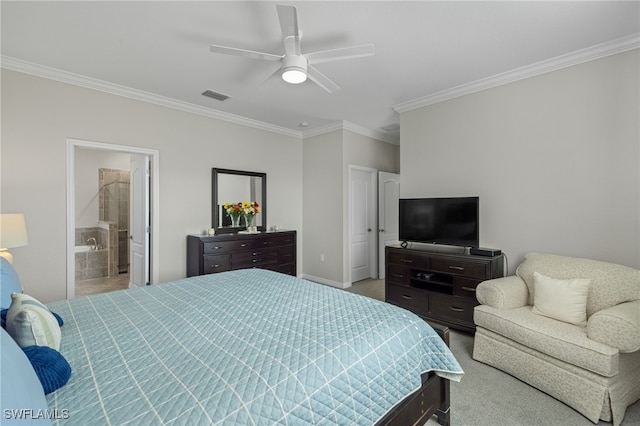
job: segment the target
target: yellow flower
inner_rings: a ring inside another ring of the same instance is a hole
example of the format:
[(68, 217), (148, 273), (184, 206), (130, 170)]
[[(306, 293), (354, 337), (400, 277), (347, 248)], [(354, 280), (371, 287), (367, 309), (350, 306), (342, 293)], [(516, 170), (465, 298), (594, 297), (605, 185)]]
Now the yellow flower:
[(243, 209), (247, 209), (251, 207), (251, 203), (250, 203), (246, 201), (245, 201), (243, 202), (242, 203), (242, 207)]

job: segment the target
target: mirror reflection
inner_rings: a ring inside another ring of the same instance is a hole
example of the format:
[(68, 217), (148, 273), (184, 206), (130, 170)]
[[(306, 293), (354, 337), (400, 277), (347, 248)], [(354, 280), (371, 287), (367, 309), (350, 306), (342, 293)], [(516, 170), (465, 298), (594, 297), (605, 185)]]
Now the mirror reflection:
[(244, 218), (240, 218), (239, 222), (233, 223), (232, 218), (227, 212), (225, 208), (225, 204), (236, 204), (240, 202), (257, 202), (260, 208), (260, 212), (254, 216), (253, 226), (257, 226), (259, 230), (264, 230), (266, 226), (266, 173), (261, 173), (213, 168), (212, 179), (213, 200), (213, 227), (220, 232), (235, 232), (240, 228), (245, 228), (247, 225)]

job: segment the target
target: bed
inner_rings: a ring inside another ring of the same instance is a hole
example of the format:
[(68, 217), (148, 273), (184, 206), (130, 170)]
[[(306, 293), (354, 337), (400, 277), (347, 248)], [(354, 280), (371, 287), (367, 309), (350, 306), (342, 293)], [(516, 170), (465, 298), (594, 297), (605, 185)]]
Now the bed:
[(46, 396), (49, 409), (67, 412), (65, 418), (54, 419), (54, 424), (67, 425), (105, 424), (116, 425), (187, 425), (204, 424), (237, 425), (307, 424), (318, 425), (370, 425), (423, 423), (435, 412), (443, 425), (449, 422), (448, 380), (459, 380), (463, 372), (441, 337), (419, 317), (395, 306), (290, 276), (258, 268), (193, 277), (168, 283), (51, 303), (47, 306), (63, 318), (61, 352), (73, 368), (69, 383)]

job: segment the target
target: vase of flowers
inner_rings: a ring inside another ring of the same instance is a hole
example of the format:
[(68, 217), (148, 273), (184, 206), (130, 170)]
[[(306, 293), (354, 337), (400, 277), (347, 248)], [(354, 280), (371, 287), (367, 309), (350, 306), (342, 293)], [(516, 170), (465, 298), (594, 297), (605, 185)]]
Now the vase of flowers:
[(240, 218), (244, 215), (243, 204), (239, 202), (234, 204), (229, 203), (225, 203), (223, 207), (230, 218), (232, 222), (231, 227), (239, 227)]
[(254, 224), (255, 215), (257, 215), (261, 211), (260, 207), (258, 203), (254, 201), (255, 202), (242, 202), (242, 208), (243, 214), (247, 228), (247, 232), (257, 232), (257, 228)]

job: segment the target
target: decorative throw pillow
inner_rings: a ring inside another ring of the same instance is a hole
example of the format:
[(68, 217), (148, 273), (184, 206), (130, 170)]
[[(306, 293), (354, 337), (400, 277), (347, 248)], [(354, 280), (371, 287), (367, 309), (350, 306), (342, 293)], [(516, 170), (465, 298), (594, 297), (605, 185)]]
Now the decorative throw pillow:
[(12, 302), (9, 308), (6, 321), (6, 330), (22, 348), (35, 345), (40, 346), (48, 346), (56, 350), (60, 350), (61, 334), (60, 327), (57, 320), (47, 307), (32, 297), (22, 293), (12, 293)]
[(71, 367), (67, 361), (61, 353), (47, 346), (30, 346), (22, 348), (33, 367), (46, 395), (65, 385), (68, 381), (71, 375)]
[(532, 311), (533, 313), (545, 316), (561, 321), (582, 326), (587, 326), (586, 308), (588, 290), (591, 280), (578, 278), (565, 280), (552, 278), (534, 271), (534, 305)]

